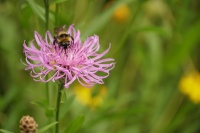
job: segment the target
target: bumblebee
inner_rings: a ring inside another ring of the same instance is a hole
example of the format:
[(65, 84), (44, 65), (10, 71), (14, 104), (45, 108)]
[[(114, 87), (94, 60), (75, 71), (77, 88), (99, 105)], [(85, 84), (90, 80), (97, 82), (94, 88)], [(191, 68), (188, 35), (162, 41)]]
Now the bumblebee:
[(60, 47), (61, 47), (65, 50), (69, 47), (71, 43), (74, 43), (74, 38), (69, 34), (67, 32), (64, 28), (65, 27), (57, 27), (55, 28), (54, 29), (55, 35), (54, 38), (54, 42), (53, 43), (55, 46), (56, 42), (59, 46)]

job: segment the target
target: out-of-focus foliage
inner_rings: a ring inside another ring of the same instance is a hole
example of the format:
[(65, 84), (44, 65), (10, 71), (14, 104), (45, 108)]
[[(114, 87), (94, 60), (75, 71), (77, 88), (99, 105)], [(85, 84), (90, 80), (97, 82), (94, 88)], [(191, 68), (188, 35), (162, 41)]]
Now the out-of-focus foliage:
[[(195, 94), (195, 97), (199, 97), (200, 85), (199, 81), (193, 77), (187, 80), (184, 76), (186, 74), (200, 71), (200, 1), (196, 0), (50, 0), (49, 5), (49, 29), (53, 34), (53, 27), (74, 24), (76, 29), (80, 29), (82, 39), (95, 34), (100, 37), (101, 51), (107, 49), (110, 42), (112, 46), (107, 56), (116, 59), (116, 68), (110, 72), (110, 76), (105, 81), (106, 90), (101, 103), (97, 106), (86, 105), (79, 101), (80, 97), (91, 100), (100, 95), (102, 86), (95, 86), (87, 95), (79, 96), (85, 92), (77, 94), (78, 88), (78, 83), (74, 83), (68, 90), (63, 91), (60, 120), (60, 132), (104, 133), (200, 133), (200, 117), (199, 102), (193, 101), (191, 94)], [(25, 39), (28, 43), (33, 40), (34, 31), (38, 32), (45, 37), (46, 30), (44, 1), (40, 0), (1, 0), (0, 3), (0, 108), (0, 128), (14, 132), (19, 132), (19, 121), (22, 116), (27, 115), (33, 116), (38, 124), (38, 128), (42, 129), (46, 131), (48, 127), (52, 127), (46, 132), (53, 133), (55, 104), (57, 87), (56, 83), (50, 83), (49, 97), (48, 99), (46, 88), (44, 83), (36, 82), (30, 77), (29, 72), (24, 70), (25, 66), (22, 63), (25, 58), (23, 52), (23, 43)], [(180, 88), (180, 84), (186, 88), (187, 94)], [(58, 14), (55, 16), (57, 8)]]

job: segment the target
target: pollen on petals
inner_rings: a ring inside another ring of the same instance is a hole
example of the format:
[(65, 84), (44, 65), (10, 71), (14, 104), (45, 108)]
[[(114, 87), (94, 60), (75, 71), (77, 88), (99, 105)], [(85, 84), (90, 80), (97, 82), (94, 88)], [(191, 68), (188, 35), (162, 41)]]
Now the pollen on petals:
[[(97, 53), (100, 47), (99, 41), (99, 37), (96, 35), (88, 37), (84, 42), (81, 42), (80, 35), (80, 30), (76, 31), (72, 24), (70, 25), (67, 31), (74, 39), (74, 43), (69, 45), (71, 46), (64, 51), (58, 44), (54, 45), (54, 38), (48, 30), (46, 33), (44, 40), (38, 32), (34, 33), (35, 37), (35, 43), (31, 42), (30, 48), (25, 41), (23, 45), (26, 58), (26, 63), (22, 63), (26, 66), (25, 70), (31, 70), (30, 74), (34, 79), (36, 81), (47, 82), (52, 81), (54, 82), (58, 80), (64, 82), (65, 88), (68, 88), (70, 84), (71, 84), (77, 79), (81, 85), (87, 87), (91, 87), (95, 84), (104, 84), (103, 79), (109, 76), (109, 71), (113, 69), (115, 65), (114, 59), (110, 58), (106, 58), (102, 59), (102, 57), (109, 51), (111, 44), (108, 49), (101, 53)], [(97, 73), (99, 72), (104, 73), (104, 76), (99, 76)], [(49, 75), (48, 77), (47, 79), (47, 75)]]

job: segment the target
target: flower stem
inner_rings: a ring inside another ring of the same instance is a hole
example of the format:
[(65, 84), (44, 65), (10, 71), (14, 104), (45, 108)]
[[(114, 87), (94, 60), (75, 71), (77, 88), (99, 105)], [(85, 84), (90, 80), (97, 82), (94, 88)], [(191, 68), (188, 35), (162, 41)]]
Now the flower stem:
[[(56, 122), (60, 121), (59, 120), (59, 113), (60, 107), (61, 95), (63, 87), (63, 83), (59, 83), (58, 86), (58, 92), (57, 97), (56, 110)], [(59, 133), (59, 123), (56, 124), (55, 133)]]
[(45, 14), (46, 26), (46, 30), (48, 30), (49, 26), (49, 0), (44, 0), (45, 10)]
[[(46, 25), (45, 23), (46, 29), (47, 30), (48, 30), (49, 24), (49, 0), (44, 0), (45, 12), (45, 17)], [(46, 91), (47, 101), (50, 106), (50, 97), (49, 99), (50, 92), (49, 88), (49, 84), (47, 81), (45, 88), (46, 86)], [(46, 77), (48, 80), (48, 75)]]

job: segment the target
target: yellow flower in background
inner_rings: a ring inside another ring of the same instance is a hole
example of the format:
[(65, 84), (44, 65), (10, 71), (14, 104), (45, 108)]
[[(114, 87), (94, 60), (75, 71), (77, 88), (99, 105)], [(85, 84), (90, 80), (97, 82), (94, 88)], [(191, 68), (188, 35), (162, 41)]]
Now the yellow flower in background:
[(191, 101), (193, 101), (195, 103), (200, 103), (200, 74), (196, 72), (192, 72), (194, 73), (190, 73), (181, 78), (179, 86), (181, 92), (189, 97)]
[(160, 15), (161, 16), (166, 17), (167, 13), (168, 15), (169, 10), (167, 5), (165, 1), (161, 0), (150, 0), (152, 1), (147, 1), (144, 3), (143, 8), (146, 14), (151, 17), (156, 15)]
[(92, 87), (94, 88), (86, 88), (82, 86), (78, 85), (74, 87), (74, 91), (76, 95), (76, 99), (82, 104), (88, 106), (92, 109), (96, 109), (95, 108), (102, 105), (103, 103), (103, 99), (106, 95), (106, 93), (107, 91), (105, 86), (103, 85), (102, 85), (98, 88)]
[(122, 4), (117, 7), (116, 8), (114, 12), (113, 19), (114, 17), (114, 20), (121, 23), (121, 22), (125, 22), (128, 21), (128, 20), (130, 17), (131, 12), (130, 14), (130, 7), (129, 9), (128, 5), (124, 4)]

